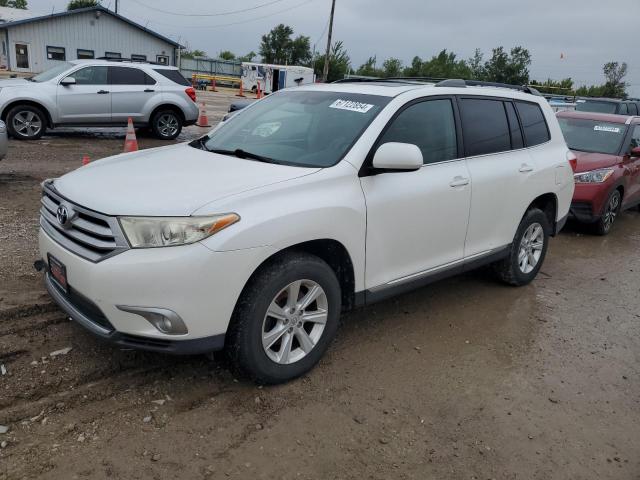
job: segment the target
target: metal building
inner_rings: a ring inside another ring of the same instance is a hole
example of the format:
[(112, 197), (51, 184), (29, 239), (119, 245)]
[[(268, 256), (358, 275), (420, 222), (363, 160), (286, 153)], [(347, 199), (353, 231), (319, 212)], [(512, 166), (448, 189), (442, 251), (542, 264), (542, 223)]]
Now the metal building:
[(105, 57), (145, 60), (175, 66), (179, 44), (128, 19), (101, 6), (96, 6), (42, 16), (0, 23), (0, 69), (21, 72), (41, 73), (61, 61)]

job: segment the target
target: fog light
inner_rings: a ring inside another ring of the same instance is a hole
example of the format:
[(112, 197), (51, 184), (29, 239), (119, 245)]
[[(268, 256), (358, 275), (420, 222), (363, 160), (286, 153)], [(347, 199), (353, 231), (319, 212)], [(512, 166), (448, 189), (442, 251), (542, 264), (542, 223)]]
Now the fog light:
[(117, 307), (119, 310), (134, 314), (141, 316), (151, 323), (156, 329), (162, 333), (170, 335), (183, 335), (188, 333), (188, 329), (179, 315), (171, 310), (162, 308), (148, 307), (142, 307), (124, 306), (118, 305)]

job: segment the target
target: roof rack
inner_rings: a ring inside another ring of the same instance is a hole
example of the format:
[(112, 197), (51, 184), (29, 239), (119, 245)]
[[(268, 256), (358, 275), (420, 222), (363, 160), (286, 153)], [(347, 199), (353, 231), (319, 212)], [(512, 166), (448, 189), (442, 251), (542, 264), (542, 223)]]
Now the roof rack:
[(97, 57), (96, 60), (102, 60), (116, 62), (123, 62), (140, 63), (145, 64), (158, 65), (167, 66), (167, 65), (154, 62), (146, 60), (133, 59), (129, 58), (124, 58), (102, 57)]
[(496, 82), (491, 82), (474, 80), (452, 79), (448, 79), (440, 82), (435, 85), (437, 87), (452, 87), (465, 88), (468, 86), (479, 86), (512, 89), (538, 96), (542, 96), (539, 91), (532, 87), (524, 85), (515, 85)]

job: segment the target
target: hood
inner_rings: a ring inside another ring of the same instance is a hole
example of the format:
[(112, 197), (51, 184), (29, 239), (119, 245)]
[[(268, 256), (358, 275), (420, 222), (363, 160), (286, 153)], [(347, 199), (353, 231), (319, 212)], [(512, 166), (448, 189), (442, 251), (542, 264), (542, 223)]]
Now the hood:
[(23, 86), (31, 83), (33, 82), (30, 82), (24, 78), (11, 78), (7, 79), (4, 79), (0, 80), (0, 88), (19, 86)]
[(55, 180), (54, 185), (58, 192), (71, 201), (87, 208), (109, 215), (162, 216), (188, 216), (204, 205), (228, 196), (317, 172), (319, 168), (303, 168), (265, 163), (212, 153), (191, 147), (187, 144), (171, 146), (124, 154), (91, 163)]
[(584, 172), (596, 169), (609, 167), (620, 163), (620, 157), (616, 155), (608, 154), (584, 152), (573, 150), (571, 151), (577, 156), (577, 167), (576, 172)]

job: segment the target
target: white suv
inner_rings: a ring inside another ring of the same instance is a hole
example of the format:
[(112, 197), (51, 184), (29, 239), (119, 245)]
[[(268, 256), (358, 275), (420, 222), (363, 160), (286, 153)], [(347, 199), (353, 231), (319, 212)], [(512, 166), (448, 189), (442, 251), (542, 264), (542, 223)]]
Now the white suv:
[(130, 117), (136, 126), (149, 127), (158, 138), (169, 140), (176, 138), (180, 134), (182, 127), (196, 123), (199, 111), (196, 102), (196, 94), (190, 83), (181, 75), (177, 68), (149, 63), (140, 63), (123, 60), (98, 60), (67, 61), (31, 78), (19, 78), (0, 80), (0, 118), (6, 122), (10, 135), (19, 140), (32, 140), (40, 138), (47, 128), (63, 126), (125, 126)]
[(436, 85), (407, 81), (382, 81), (305, 86), (281, 91), (246, 108), (205, 137), (194, 142), (118, 156), (100, 161), (43, 184), (40, 249), (47, 268), (46, 285), (54, 300), (78, 323), (121, 346), (174, 353), (195, 353), (226, 349), (239, 368), (258, 382), (282, 382), (307, 372), (322, 356), (336, 332), (341, 311), (369, 303), (481, 265), (493, 264), (499, 277), (510, 285), (525, 285), (534, 279), (544, 260), (550, 236), (555, 235), (565, 223), (574, 188), (570, 155), (554, 114), (543, 97), (507, 88), (471, 86), (462, 81), (446, 81)]

